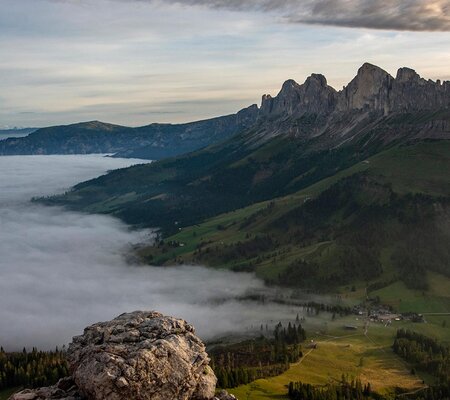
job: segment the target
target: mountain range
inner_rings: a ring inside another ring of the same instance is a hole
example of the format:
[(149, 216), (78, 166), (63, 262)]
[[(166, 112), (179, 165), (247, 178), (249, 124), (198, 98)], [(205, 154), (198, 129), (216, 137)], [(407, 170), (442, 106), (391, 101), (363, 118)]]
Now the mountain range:
[(425, 80), (410, 69), (401, 68), (395, 78), (376, 66), (364, 64), (350, 83), (340, 93), (328, 86), (325, 77), (313, 73), (301, 86), (292, 80), (285, 81), (277, 97), (263, 96), (261, 107), (252, 106), (247, 110), (249, 126), (224, 140), (190, 153), (152, 163), (115, 171), (93, 180), (79, 184), (66, 194), (41, 200), (48, 204), (64, 205), (72, 209), (112, 214), (133, 225), (161, 228), (161, 242), (142, 251), (142, 258), (153, 264), (192, 262), (254, 272), (269, 282), (294, 286), (300, 284), (327, 288), (357, 279), (390, 281), (401, 275), (412, 285), (426, 285), (424, 270), (430, 270), (449, 275), (450, 203), (450, 83)]
[[(89, 122), (30, 130), (31, 134), (24, 138), (10, 138), (0, 142), (0, 155), (114, 153), (118, 156), (151, 159), (160, 159), (194, 151), (228, 138), (252, 127), (259, 130), (252, 140), (257, 143), (278, 135), (289, 134), (301, 139), (321, 137), (322, 147), (337, 146), (362, 134), (373, 126), (381, 123), (390, 126), (389, 117), (400, 114), (407, 116), (418, 111), (424, 114), (425, 121), (418, 125), (413, 119), (414, 129), (409, 133), (409, 137), (443, 137), (449, 129), (448, 120), (438, 115), (433, 116), (428, 112), (449, 109), (450, 83), (422, 79), (413, 69), (405, 68), (399, 69), (395, 78), (379, 67), (366, 63), (359, 70), (355, 78), (340, 92), (328, 85), (324, 75), (312, 74), (302, 85), (288, 79), (277, 96), (263, 95), (260, 108), (253, 104), (235, 114), (184, 124), (155, 124), (133, 128), (93, 121)], [(396, 140), (394, 132), (386, 132), (380, 139), (389, 141)]]

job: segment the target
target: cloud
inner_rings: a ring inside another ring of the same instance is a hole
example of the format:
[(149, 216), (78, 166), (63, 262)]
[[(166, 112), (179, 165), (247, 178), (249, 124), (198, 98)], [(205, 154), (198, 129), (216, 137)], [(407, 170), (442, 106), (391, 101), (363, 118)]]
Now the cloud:
[[(307, 24), (317, 24), (347, 27), (376, 29), (393, 30), (427, 31), (450, 31), (450, 6), (448, 0), (279, 0), (275, 1), (271, 0), (166, 0), (166, 2), (184, 5), (194, 5), (240, 11), (278, 12), (284, 17), (286, 21)], [(155, 0), (136, 0), (153, 2)]]
[(420, 31), (450, 31), (450, 6), (447, 0), (331, 0), (321, 0), (314, 3), (309, 12), (296, 18), (295, 15), (291, 16), (292, 21), (309, 23), (353, 27), (358, 27), (374, 29)]
[(60, 191), (77, 182), (100, 174), (109, 169), (123, 167), (135, 161), (89, 156), (18, 156), (14, 157), (0, 157), (0, 255), (0, 344), (10, 351), (25, 346), (36, 346), (46, 349), (69, 342), (72, 336), (81, 333), (84, 327), (97, 321), (108, 320), (123, 312), (139, 309), (156, 310), (185, 319), (194, 324), (199, 334), (205, 339), (220, 334), (257, 329), (263, 321), (272, 327), (279, 320), (293, 319), (298, 311), (290, 307), (267, 303), (244, 302), (237, 300), (251, 291), (270, 293), (260, 280), (249, 274), (240, 274), (191, 266), (163, 267), (140, 266), (127, 263), (123, 254), (133, 244), (148, 240), (149, 231), (131, 231), (119, 221), (109, 216), (79, 214), (56, 208), (30, 204), (27, 200), (34, 195), (42, 195)]

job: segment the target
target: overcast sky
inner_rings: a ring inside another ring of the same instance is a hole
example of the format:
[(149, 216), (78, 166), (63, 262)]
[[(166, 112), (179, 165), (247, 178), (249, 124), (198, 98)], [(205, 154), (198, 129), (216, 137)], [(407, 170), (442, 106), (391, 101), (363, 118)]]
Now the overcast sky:
[(450, 79), (450, 0), (161, 0), (0, 0), (0, 126), (41, 126), (90, 120), (98, 120), (135, 126), (155, 122), (182, 122), (231, 113), (253, 103), (259, 103), (262, 93), (276, 94), (284, 80), (292, 78), (301, 83), (312, 72), (325, 73), (330, 84), (339, 90), (353, 77), (361, 64), (366, 61), (378, 64), (393, 75), (400, 66), (411, 66), (424, 77), (434, 79)]

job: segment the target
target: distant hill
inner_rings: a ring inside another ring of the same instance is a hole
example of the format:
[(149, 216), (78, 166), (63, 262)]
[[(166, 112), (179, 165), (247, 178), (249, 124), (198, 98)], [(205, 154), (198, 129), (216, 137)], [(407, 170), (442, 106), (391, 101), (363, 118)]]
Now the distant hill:
[(151, 159), (159, 159), (193, 151), (219, 141), (223, 140), (253, 124), (255, 119), (257, 107), (255, 106), (240, 111), (236, 114), (206, 120), (183, 124), (153, 124), (137, 128), (133, 128), (94, 121), (62, 126), (57, 126), (39, 129), (24, 138), (11, 138), (0, 142), (0, 155), (59, 154), (117, 153), (119, 157), (131, 157)]

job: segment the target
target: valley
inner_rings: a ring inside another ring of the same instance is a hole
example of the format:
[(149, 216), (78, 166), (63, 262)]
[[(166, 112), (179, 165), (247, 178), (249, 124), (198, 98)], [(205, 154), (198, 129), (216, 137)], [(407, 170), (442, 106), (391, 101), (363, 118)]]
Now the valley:
[(0, 321), (0, 400), (450, 400), (450, 0), (0, 0)]
[[(164, 153), (159, 161), (149, 163), (133, 160), (136, 165), (117, 169), (80, 183), (63, 193), (44, 192), (33, 198), (31, 206), (65, 214), (131, 225), (133, 235), (148, 231), (146, 239), (127, 246), (127, 260), (110, 258), (118, 268), (108, 279), (110, 290), (123, 289), (121, 304), (140, 305), (146, 302), (195, 322), (213, 354), (213, 368), (222, 386), (241, 399), (288, 399), (288, 387), (307, 390), (302, 385), (312, 385), (318, 390), (356, 390), (354, 386), (369, 385), (377, 399), (412, 398), (448, 388), (435, 370), (414, 360), (406, 349), (415, 348), (412, 339), (402, 337), (402, 351), (394, 352), (394, 343), (403, 332), (415, 332), (423, 342), (447, 349), (450, 344), (450, 174), (448, 83), (426, 81), (408, 68), (399, 69), (396, 79), (372, 64), (363, 64), (355, 78), (340, 93), (328, 86), (325, 77), (313, 73), (302, 85), (287, 80), (276, 97), (264, 96), (261, 106), (247, 108), (244, 125), (234, 124), (225, 131), (215, 130), (215, 122), (203, 122), (202, 135), (210, 129), (220, 135), (196, 148), (177, 147), (181, 154)], [(91, 123), (39, 130), (28, 137), (58, 138), (53, 151), (61, 151), (60, 139), (83, 138), (86, 129), (102, 132), (127, 141), (121, 127)], [(305, 337), (280, 341), (277, 325), (306, 331)], [(131, 151), (110, 147), (119, 163), (120, 155), (149, 157), (146, 144), (134, 142), (142, 151)], [(103, 288), (97, 292), (96, 316), (112, 308), (104, 302), (112, 294)], [(75, 151), (97, 152), (104, 148), (79, 145)], [(437, 355), (433, 362), (445, 371), (447, 360)], [(106, 265), (102, 260), (97, 267), (98, 276), (105, 277)], [(132, 297), (128, 290), (139, 282), (139, 288)], [(219, 117), (239, 121), (242, 111), (232, 117)], [(171, 135), (158, 129), (164, 139)], [(84, 281), (90, 273), (82, 270)]]

